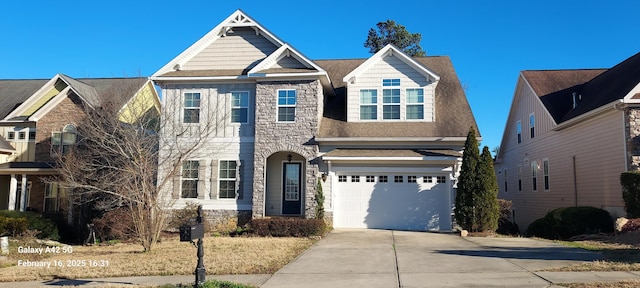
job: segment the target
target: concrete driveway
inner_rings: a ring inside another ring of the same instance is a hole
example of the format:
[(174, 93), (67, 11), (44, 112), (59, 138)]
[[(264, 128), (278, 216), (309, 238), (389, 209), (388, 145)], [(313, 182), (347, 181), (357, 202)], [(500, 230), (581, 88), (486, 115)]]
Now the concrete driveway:
[(451, 234), (379, 230), (355, 229), (351, 230), (339, 229), (332, 232), (275, 274), (262, 287), (459, 287), (549, 287), (552, 283), (541, 273), (533, 273), (543, 268), (560, 267), (600, 259), (601, 255), (552, 243), (524, 238), (464, 238)]

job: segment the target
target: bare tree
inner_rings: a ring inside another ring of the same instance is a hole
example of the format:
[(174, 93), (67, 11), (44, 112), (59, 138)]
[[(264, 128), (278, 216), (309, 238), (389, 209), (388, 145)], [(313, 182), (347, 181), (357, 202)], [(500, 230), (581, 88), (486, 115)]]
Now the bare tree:
[[(148, 101), (136, 101), (131, 98), (140, 88), (122, 85), (100, 96), (100, 106), (82, 104), (86, 116), (85, 120), (77, 125), (77, 144), (70, 149), (61, 149), (56, 158), (60, 176), (57, 180), (68, 189), (69, 200), (76, 205), (85, 205), (90, 204), (102, 211), (125, 208), (130, 210), (135, 232), (145, 252), (150, 251), (159, 238), (168, 220), (168, 211), (176, 200), (172, 197), (168, 197), (160, 192), (174, 189), (172, 179), (180, 176), (183, 161), (198, 150), (208, 137), (216, 132), (217, 121), (202, 121), (197, 125), (181, 125), (180, 101), (165, 100), (164, 112), (160, 113), (155, 108), (148, 106)], [(63, 130), (62, 141), (74, 135), (65, 135)], [(193, 117), (209, 118), (197, 111), (198, 115)], [(162, 177), (158, 178), (159, 166), (162, 171)], [(160, 131), (167, 134), (162, 137), (158, 136)], [(184, 135), (188, 135), (188, 141), (184, 141)]]

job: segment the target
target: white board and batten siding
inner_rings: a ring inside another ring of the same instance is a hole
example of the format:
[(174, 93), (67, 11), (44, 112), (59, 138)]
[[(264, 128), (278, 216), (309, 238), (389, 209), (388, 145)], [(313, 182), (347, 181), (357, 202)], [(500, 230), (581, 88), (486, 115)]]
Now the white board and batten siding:
[[(495, 165), (500, 189), (499, 197), (513, 201), (513, 207), (516, 211), (516, 221), (524, 232), (530, 223), (556, 208), (576, 206), (576, 189), (578, 206), (591, 206), (605, 209), (616, 216), (620, 216), (624, 204), (621, 197), (621, 187), (619, 183), (619, 176), (625, 169), (624, 119), (622, 111), (612, 110), (586, 120), (578, 124), (558, 131), (554, 131), (555, 123), (533, 91), (521, 79), (516, 89), (517, 97), (507, 123), (501, 148), (502, 154), (500, 161)], [(543, 163), (546, 159), (549, 166), (549, 189), (545, 191)], [(530, 138), (529, 116), (533, 112), (535, 116), (535, 138)], [(540, 167), (537, 171), (537, 190), (533, 191), (533, 176), (532, 165), (535, 161)], [(522, 142), (517, 144), (516, 122), (520, 119), (522, 130)], [(522, 171), (522, 191), (518, 190), (518, 166)], [(507, 169), (507, 188), (505, 193), (504, 169)]]
[(258, 60), (262, 60), (275, 51), (278, 47), (270, 41), (260, 34), (256, 35), (255, 29), (248, 28), (233, 28), (233, 33), (227, 33), (227, 35), (218, 39), (184, 64), (181, 68), (183, 70), (230, 70), (251, 68), (259, 62)]
[[(400, 111), (401, 119), (396, 121), (406, 121), (404, 118), (406, 114), (406, 89), (411, 88), (424, 88), (424, 120), (408, 120), (411, 121), (422, 121), (431, 122), (435, 121), (435, 114), (434, 97), (436, 82), (428, 82), (424, 75), (414, 69), (395, 56), (387, 56), (364, 72), (356, 78), (354, 83), (348, 83), (347, 96), (347, 121), (351, 122), (356, 121), (360, 121), (360, 89), (377, 89), (378, 121), (382, 120), (383, 89), (400, 89)], [(383, 79), (400, 79), (401, 87), (395, 86), (383, 87), (382, 84)], [(364, 120), (367, 121), (377, 121), (375, 120)]]

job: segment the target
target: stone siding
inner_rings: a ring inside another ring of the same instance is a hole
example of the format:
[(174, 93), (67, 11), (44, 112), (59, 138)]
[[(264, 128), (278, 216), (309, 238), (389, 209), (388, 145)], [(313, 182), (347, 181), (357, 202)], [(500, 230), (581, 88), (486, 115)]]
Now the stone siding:
[(627, 108), (625, 111), (625, 129), (627, 161), (627, 166), (629, 170), (640, 170), (640, 109), (636, 108)]
[[(306, 167), (303, 201), (305, 217), (313, 217), (315, 207), (314, 198), (318, 173), (318, 147), (314, 140), (319, 126), (318, 114), (320, 109), (318, 102), (322, 100), (322, 89), (319, 80), (302, 80), (294, 81), (258, 82), (256, 88), (255, 124), (253, 200), (253, 218), (264, 217), (266, 179), (264, 178), (267, 158), (276, 152), (287, 151), (298, 154), (305, 158)], [(295, 122), (277, 122), (277, 93), (278, 89), (295, 89), (297, 94)]]

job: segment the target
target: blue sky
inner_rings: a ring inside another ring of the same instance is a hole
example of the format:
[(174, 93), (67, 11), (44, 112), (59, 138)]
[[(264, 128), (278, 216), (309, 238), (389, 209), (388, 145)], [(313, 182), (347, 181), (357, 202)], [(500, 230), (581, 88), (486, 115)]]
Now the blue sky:
[(207, 0), (157, 1), (138, 0), (134, 1), (25, 1), (0, 2), (0, 79), (48, 79), (60, 72), (73, 77), (102, 77), (149, 76), (197, 40), (238, 8), (244, 11), (276, 35), (296, 48), (311, 59), (365, 58), (371, 56), (363, 45), (369, 28), (381, 21), (392, 19), (423, 36), (421, 43), (428, 55), (449, 55), (465, 90), (483, 137), (482, 144), (492, 148), (499, 145), (518, 75), (520, 70), (591, 68), (609, 68), (640, 51), (640, 26), (637, 21), (640, 10), (640, 0), (596, 1), (592, 0), (484, 1), (333, 1), (211, 1)]

